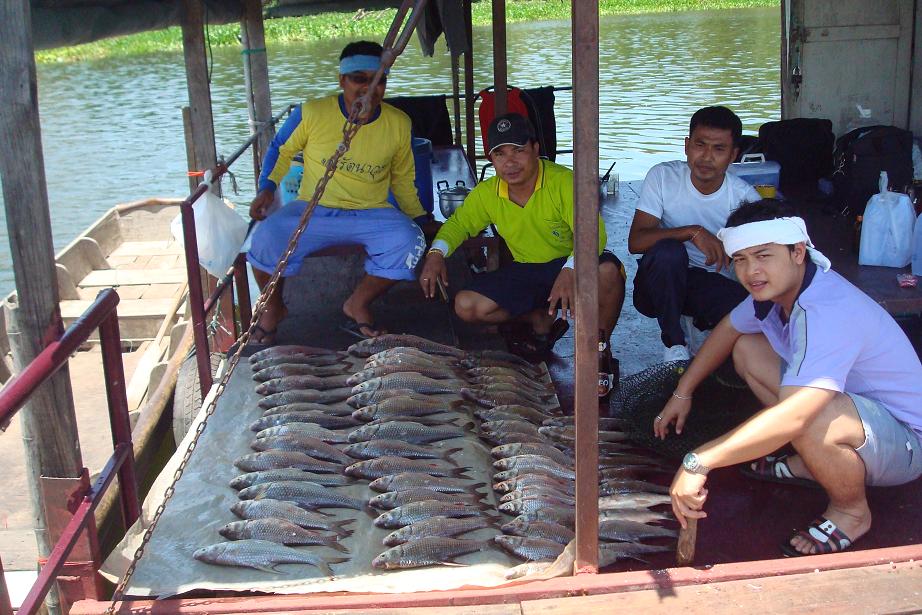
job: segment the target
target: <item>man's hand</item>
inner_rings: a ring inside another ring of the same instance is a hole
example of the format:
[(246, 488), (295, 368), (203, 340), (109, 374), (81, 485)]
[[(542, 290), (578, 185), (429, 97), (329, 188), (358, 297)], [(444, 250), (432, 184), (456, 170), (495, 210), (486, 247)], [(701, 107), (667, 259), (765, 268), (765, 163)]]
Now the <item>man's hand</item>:
[(569, 317), (569, 313), (571, 306), (575, 305), (574, 296), (574, 270), (568, 267), (562, 268), (555, 281), (548, 298), (549, 306), (548, 314), (552, 316), (555, 315), (558, 301), (560, 303), (561, 317), (565, 319)]
[(447, 269), (444, 256), (438, 251), (432, 250), (426, 256), (419, 281), (425, 297), (430, 299), (436, 297), (437, 281), (439, 279), (446, 288), (448, 286)]
[(707, 476), (688, 472), (684, 468), (680, 468), (676, 474), (670, 488), (670, 495), (672, 499), (672, 508), (677, 520), (683, 528), (687, 528), (687, 518), (698, 519), (708, 516), (702, 509), (708, 494), (708, 490), (704, 488)]
[(700, 226), (692, 242), (706, 257), (706, 264), (711, 265), (716, 265), (717, 272), (728, 266), (729, 260), (724, 251), (722, 242), (715, 236), (706, 229)]
[(654, 419), (653, 426), (654, 435), (664, 441), (669, 431), (669, 425), (675, 422), (675, 428), (676, 434), (681, 434), (685, 424), (687, 417), (691, 410), (691, 399), (679, 399), (672, 395), (658, 416)]
[(252, 219), (257, 220), (262, 220), (266, 218), (268, 209), (270, 208), (274, 200), (274, 193), (268, 190), (261, 190), (250, 204), (249, 214)]

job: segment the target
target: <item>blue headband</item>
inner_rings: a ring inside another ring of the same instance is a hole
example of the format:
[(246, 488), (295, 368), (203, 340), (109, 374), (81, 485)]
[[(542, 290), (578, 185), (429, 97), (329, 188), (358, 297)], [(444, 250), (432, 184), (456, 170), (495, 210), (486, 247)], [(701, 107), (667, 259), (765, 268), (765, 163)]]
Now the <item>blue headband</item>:
[[(369, 55), (356, 55), (343, 58), (340, 62), (339, 74), (343, 75), (357, 72), (370, 71), (377, 71), (381, 65), (380, 57)], [(386, 69), (385, 74), (390, 72)]]

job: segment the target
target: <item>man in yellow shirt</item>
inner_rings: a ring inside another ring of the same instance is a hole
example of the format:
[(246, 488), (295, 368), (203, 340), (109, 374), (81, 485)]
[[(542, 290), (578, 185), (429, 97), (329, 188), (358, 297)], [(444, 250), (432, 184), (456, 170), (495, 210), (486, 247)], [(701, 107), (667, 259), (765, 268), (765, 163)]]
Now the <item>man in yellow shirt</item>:
[[(573, 174), (570, 169), (539, 158), (539, 148), (533, 128), (527, 118), (514, 113), (496, 117), (488, 129), (489, 156), (495, 167), (496, 176), (479, 184), (440, 229), (426, 257), (420, 280), (425, 296), (434, 297), (437, 279), (448, 285), (445, 259), (465, 240), (493, 224), (506, 242), (515, 261), (493, 272), (479, 275), (455, 297), (455, 311), (461, 319), (472, 323), (499, 324), (519, 319), (529, 324), (533, 333), (531, 342), (524, 349), (535, 355), (548, 352), (568, 328), (566, 320), (554, 320), (558, 306), (564, 319), (574, 303), (573, 236)], [(604, 224), (600, 217), (598, 246), (599, 256), (600, 397), (606, 395), (617, 382), (615, 362), (611, 357), (610, 338), (618, 319), (624, 298), (625, 278), (623, 266), (615, 255), (605, 250), (606, 238)]]
[[(305, 256), (330, 246), (362, 243), (368, 256), (365, 266), (366, 273), (341, 308), (347, 320), (343, 328), (361, 338), (383, 333), (375, 324), (370, 305), (399, 280), (414, 280), (416, 266), (425, 248), (425, 238), (415, 220), (423, 223), (427, 218), (414, 185), (415, 169), (411, 145), (411, 122), (407, 115), (382, 101), (387, 80), (384, 75), (372, 95), (372, 103), (358, 120), (363, 123), (329, 183), (282, 275), (297, 275)], [(340, 94), (304, 103), (279, 132), (284, 141), (267, 153), (259, 194), (250, 205), (250, 217), (264, 221), (255, 231), (248, 257), (260, 288), (264, 288), (280, 260), (320, 177), (325, 173), (325, 165), (342, 140), (342, 127), (355, 101), (366, 93), (372, 78), (380, 66), (381, 46), (372, 42), (363, 41), (347, 44), (340, 57)], [(303, 153), (304, 171), (298, 198), (267, 217), (276, 187), (289, 170), (291, 161), (297, 153)], [(286, 316), (280, 284), (272, 294), (256, 330), (255, 342), (272, 343), (278, 322)], [(400, 211), (387, 202), (389, 188), (396, 197)]]

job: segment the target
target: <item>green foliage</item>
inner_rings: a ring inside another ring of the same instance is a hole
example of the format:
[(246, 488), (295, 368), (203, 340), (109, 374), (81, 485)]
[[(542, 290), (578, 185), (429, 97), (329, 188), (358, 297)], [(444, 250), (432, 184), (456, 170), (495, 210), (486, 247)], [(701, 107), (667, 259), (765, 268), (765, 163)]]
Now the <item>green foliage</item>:
[[(297, 17), (265, 20), (265, 34), (267, 45), (293, 43), (334, 38), (384, 37), (396, 12), (392, 9), (350, 13), (333, 12)], [(177, 26), (167, 29), (108, 39), (83, 45), (38, 51), (35, 60), (40, 63), (69, 62), (100, 58), (182, 51), (182, 32)], [(599, 0), (600, 15), (707, 10), (779, 6), (780, 0)], [(571, 0), (509, 0), (506, 5), (507, 22), (553, 20), (569, 20), (571, 13)], [(240, 24), (233, 23), (208, 27), (208, 38), (212, 47), (239, 46)], [(473, 24), (480, 26), (490, 25), (492, 16), (490, 0), (474, 0), (472, 11)]]

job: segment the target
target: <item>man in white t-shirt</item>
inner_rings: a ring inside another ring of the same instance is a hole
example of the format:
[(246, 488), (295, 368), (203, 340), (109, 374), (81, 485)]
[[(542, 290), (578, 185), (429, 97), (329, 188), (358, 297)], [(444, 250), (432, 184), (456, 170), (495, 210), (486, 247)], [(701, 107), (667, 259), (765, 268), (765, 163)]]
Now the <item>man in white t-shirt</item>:
[(688, 136), (685, 140), (686, 161), (675, 161), (658, 164), (649, 171), (645, 179), (628, 238), (629, 252), (642, 255), (635, 278), (633, 298), (635, 307), (644, 316), (657, 318), (665, 348), (664, 361), (689, 359), (685, 336), (680, 324), (682, 315), (691, 316), (696, 329), (710, 330), (747, 295), (730, 274), (727, 257), (715, 234), (741, 202), (759, 200), (759, 194), (742, 179), (725, 172), (737, 155), (742, 126), (740, 119), (726, 107), (716, 106), (699, 109), (691, 118)]
[[(812, 246), (804, 223), (788, 205), (769, 199), (741, 206), (718, 233), (726, 253), (731, 255), (737, 276), (750, 295), (714, 328), (653, 424), (654, 435), (665, 438), (673, 422), (677, 433), (682, 433), (696, 387), (731, 354), (735, 368), (766, 408), (732, 431), (688, 453), (671, 486), (674, 513), (684, 527), (688, 518), (702, 518), (707, 491), (704, 487), (708, 470), (756, 460), (742, 471), (753, 478), (792, 485), (822, 487), (830, 499), (824, 514), (780, 544), (787, 557), (842, 551), (870, 530), (872, 518), (864, 486), (905, 484), (922, 475), (922, 364), (905, 334), (882, 307), (831, 269), (829, 260)], [(797, 453), (790, 455), (772, 454), (789, 443)]]

